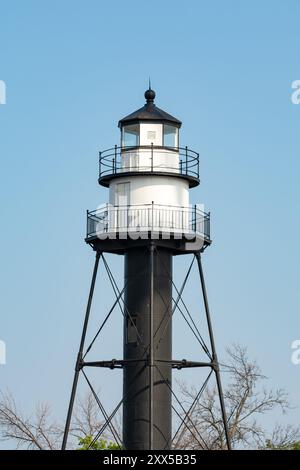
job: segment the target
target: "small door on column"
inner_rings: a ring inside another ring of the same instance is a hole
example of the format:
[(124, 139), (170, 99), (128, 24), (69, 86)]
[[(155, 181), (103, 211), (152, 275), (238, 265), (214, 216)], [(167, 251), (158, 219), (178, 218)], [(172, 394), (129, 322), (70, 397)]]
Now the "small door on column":
[(126, 230), (128, 226), (128, 214), (130, 202), (130, 182), (123, 182), (125, 183), (120, 183), (116, 185), (115, 199), (116, 213), (116, 221), (118, 229)]

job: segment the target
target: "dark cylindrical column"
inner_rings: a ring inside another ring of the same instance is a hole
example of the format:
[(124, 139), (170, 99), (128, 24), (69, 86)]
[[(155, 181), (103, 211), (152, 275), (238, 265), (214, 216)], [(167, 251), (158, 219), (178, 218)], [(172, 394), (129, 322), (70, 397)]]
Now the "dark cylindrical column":
[[(125, 448), (136, 450), (148, 449), (151, 438), (149, 434), (150, 427), (149, 422), (151, 414), (151, 398), (153, 405), (152, 411), (153, 421), (153, 449), (169, 449), (171, 444), (171, 382), (172, 368), (170, 363), (172, 356), (172, 252), (159, 248), (155, 249), (152, 256), (150, 247), (128, 249), (125, 255), (125, 295), (124, 330), (124, 360), (129, 362), (124, 365), (123, 380), (123, 440)], [(149, 370), (150, 365), (149, 348), (151, 342), (153, 347), (153, 387), (149, 387), (149, 381), (151, 377)], [(150, 315), (153, 311), (153, 339), (150, 343), (151, 320)], [(153, 291), (151, 296), (151, 286), (153, 286)], [(150, 262), (153, 255), (153, 263)]]

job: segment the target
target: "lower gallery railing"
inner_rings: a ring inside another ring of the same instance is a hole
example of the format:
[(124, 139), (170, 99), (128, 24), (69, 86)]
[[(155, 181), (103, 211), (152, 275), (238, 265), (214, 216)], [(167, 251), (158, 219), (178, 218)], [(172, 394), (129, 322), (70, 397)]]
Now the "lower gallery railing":
[(87, 238), (101, 237), (106, 234), (146, 233), (151, 232), (157, 232), (164, 235), (170, 234), (176, 236), (199, 236), (210, 241), (210, 214), (204, 212), (200, 209), (201, 205), (196, 205), (187, 207), (151, 204), (123, 206), (115, 206), (106, 204), (96, 210), (87, 212)]

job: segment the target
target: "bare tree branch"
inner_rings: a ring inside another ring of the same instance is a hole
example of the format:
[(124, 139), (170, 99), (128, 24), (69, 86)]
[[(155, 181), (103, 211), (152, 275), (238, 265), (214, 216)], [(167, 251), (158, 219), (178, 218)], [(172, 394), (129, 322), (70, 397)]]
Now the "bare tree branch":
[[(18, 408), (14, 399), (11, 393), (0, 393), (0, 440), (5, 441), (10, 440), (16, 442), (16, 448), (22, 448), (44, 450), (60, 449), (64, 428), (64, 423), (58, 423), (52, 419), (50, 405), (43, 403), (37, 405), (33, 415), (27, 416)], [(91, 392), (89, 392), (84, 397), (79, 399), (74, 411), (73, 417), (70, 428), (69, 448), (76, 448), (80, 439), (89, 436), (94, 436), (103, 425), (98, 406)], [(113, 439), (107, 431), (102, 437), (105, 439)], [(115, 420), (115, 427), (120, 427), (119, 423)]]
[[(256, 362), (248, 359), (247, 349), (235, 344), (231, 349), (227, 350), (228, 360), (227, 364), (222, 364), (223, 370), (228, 373), (229, 381), (224, 393), (228, 418), (229, 432), (233, 447), (254, 448), (261, 448), (266, 445), (267, 433), (257, 421), (257, 417), (278, 408), (285, 413), (290, 407), (287, 395), (283, 389), (274, 390), (260, 389), (259, 384), (266, 379)], [(210, 449), (226, 449), (226, 441), (216, 387), (206, 389), (201, 399), (191, 411), (190, 417)], [(270, 442), (289, 442), (293, 439), (300, 438), (299, 429), (291, 427), (274, 429), (274, 435), (269, 438)], [(197, 445), (188, 429), (184, 428), (174, 445), (175, 448), (196, 449)], [(180, 383), (180, 389), (183, 402), (188, 405), (194, 401), (197, 392), (194, 387), (190, 387), (186, 384)]]

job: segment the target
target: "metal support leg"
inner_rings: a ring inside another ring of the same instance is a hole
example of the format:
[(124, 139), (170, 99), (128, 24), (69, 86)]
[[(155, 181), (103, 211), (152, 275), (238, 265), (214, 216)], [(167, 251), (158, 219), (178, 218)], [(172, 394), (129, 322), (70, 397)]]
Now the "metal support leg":
[(84, 346), (87, 329), (90, 313), (95, 285), (97, 274), (99, 262), (102, 253), (97, 251), (96, 256), (92, 278), (89, 295), (86, 311), (80, 344), (79, 350), (76, 363), (75, 370), (70, 400), (68, 410), (64, 433), (62, 445), (62, 450), (66, 449), (67, 440), (69, 432), (71, 420), (75, 398), (78, 382), (79, 374), (80, 373)]
[(214, 372), (215, 372), (218, 392), (219, 396), (221, 410), (224, 427), (226, 441), (228, 450), (231, 450), (230, 438), (227, 419), (223, 393), (222, 388), (219, 367), (216, 351), (211, 320), (206, 289), (203, 271), (201, 260), (201, 255), (199, 251), (195, 255), (197, 260), (200, 278), (203, 297), (207, 322), (210, 341), (211, 347)]

